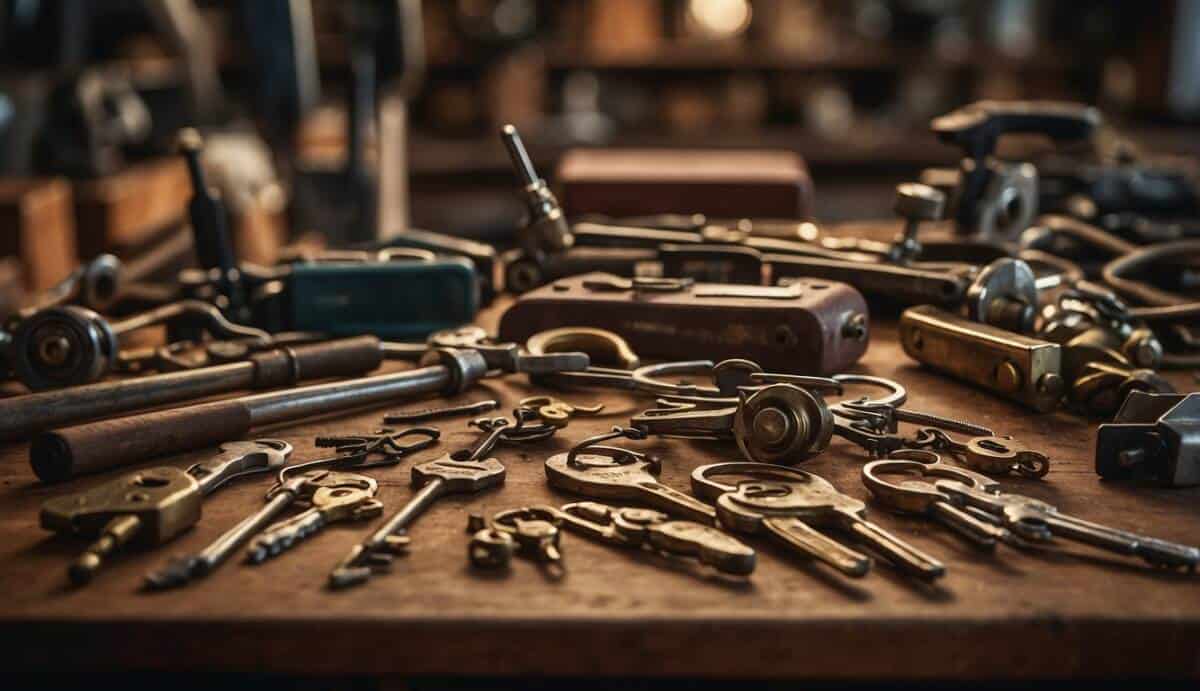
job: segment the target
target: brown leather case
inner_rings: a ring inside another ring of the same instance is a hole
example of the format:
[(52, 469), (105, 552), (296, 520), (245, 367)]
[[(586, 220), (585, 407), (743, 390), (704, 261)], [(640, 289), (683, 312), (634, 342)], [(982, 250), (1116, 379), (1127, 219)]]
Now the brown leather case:
[(744, 285), (696, 283), (671, 292), (598, 289), (588, 285), (616, 284), (625, 280), (609, 274), (592, 273), (559, 280), (524, 295), (505, 312), (499, 324), (499, 339), (522, 343), (538, 331), (571, 326), (601, 328), (622, 335), (640, 356), (653, 359), (676, 360), (747, 358), (771, 371), (825, 376), (845, 370), (862, 356), (868, 345), (867, 306), (861, 294), (849, 285), (830, 281), (801, 279), (788, 288)]
[(790, 151), (751, 150), (591, 149), (574, 149), (565, 154), (557, 169), (560, 202), (568, 215), (600, 214), (615, 217), (670, 213), (691, 214), (698, 213), (720, 218), (810, 218), (813, 210), (813, 186), (807, 167), (800, 156)]

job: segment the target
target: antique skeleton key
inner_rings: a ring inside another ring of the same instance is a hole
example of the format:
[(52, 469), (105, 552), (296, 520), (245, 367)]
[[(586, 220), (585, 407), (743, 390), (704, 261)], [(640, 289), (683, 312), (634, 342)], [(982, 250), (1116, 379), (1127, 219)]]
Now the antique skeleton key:
[(147, 575), (145, 585), (148, 589), (157, 590), (182, 586), (195, 579), (208, 575), (244, 544), (273, 522), (296, 501), (309, 501), (314, 493), (323, 488), (351, 487), (360, 488), (375, 488), (375, 480), (358, 474), (316, 469), (288, 478), (272, 487), (267, 496), (267, 504), (228, 530), (197, 554), (169, 559), (161, 568)]
[(549, 438), (557, 428), (542, 425), (528, 426), (524, 408), (513, 412), (517, 422), (514, 426), (504, 417), (473, 421), (473, 425), (485, 432), (476, 445), (412, 467), (412, 484), (418, 491), (405, 505), (365, 540), (354, 548), (330, 573), (329, 587), (338, 588), (361, 584), (370, 578), (375, 568), (387, 566), (395, 554), (404, 553), (410, 541), (402, 531), (440, 498), (449, 494), (471, 494), (502, 484), (506, 474), (505, 468), (497, 459), (487, 457), (498, 443), (534, 441)]
[(661, 467), (657, 460), (635, 451), (614, 447), (600, 446), (599, 442), (614, 438), (645, 439), (645, 433), (633, 428), (614, 428), (613, 432), (586, 439), (567, 452), (550, 457), (545, 464), (545, 470), (551, 486), (588, 497), (607, 500), (638, 500), (668, 512), (711, 525), (716, 517), (715, 509), (684, 493), (673, 489), (659, 482), (655, 476)]
[(374, 498), (376, 488), (373, 482), (371, 487), (323, 487), (316, 490), (310, 500), (310, 508), (290, 518), (269, 527), (252, 542), (247, 554), (247, 560), (251, 563), (261, 563), (289, 549), (299, 542), (311, 536), (329, 524), (340, 521), (363, 520), (381, 515), (383, 504)]
[[(825, 480), (811, 473), (789, 467), (766, 464), (736, 462), (711, 464), (697, 468), (692, 475), (693, 489), (698, 495), (715, 498), (720, 523), (738, 532), (758, 532), (765, 529), (791, 545), (851, 576), (860, 577), (867, 573), (871, 563), (869, 558), (815, 531), (810, 524), (814, 523), (841, 528), (886, 557), (904, 572), (927, 580), (944, 575), (944, 565), (865, 519), (865, 506), (863, 502), (841, 493)], [(753, 478), (730, 485), (713, 479), (722, 476), (749, 476)]]
[(998, 542), (1011, 542), (1016, 537), (1005, 528), (986, 522), (949, 502), (932, 480), (943, 478), (965, 481), (988, 491), (998, 488), (998, 484), (982, 474), (942, 464), (938, 455), (930, 451), (910, 449), (892, 452), (887, 458), (867, 464), (862, 470), (862, 480), (877, 502), (897, 512), (924, 515), (945, 525), (980, 548), (993, 550)]
[(755, 569), (756, 555), (754, 550), (735, 538), (711, 525), (692, 521), (675, 519), (660, 511), (631, 507), (614, 507), (595, 502), (578, 502), (563, 506), (560, 510), (565, 525), (574, 531), (606, 541), (625, 546), (645, 548), (665, 555), (691, 557), (722, 572), (734, 575), (748, 575)]
[(913, 444), (917, 448), (929, 448), (946, 451), (962, 458), (968, 467), (985, 473), (1002, 475), (1014, 472), (1031, 478), (1041, 478), (1050, 471), (1049, 456), (1009, 437), (991, 436), (972, 437), (965, 442), (958, 441), (942, 430), (931, 428), (920, 429)]

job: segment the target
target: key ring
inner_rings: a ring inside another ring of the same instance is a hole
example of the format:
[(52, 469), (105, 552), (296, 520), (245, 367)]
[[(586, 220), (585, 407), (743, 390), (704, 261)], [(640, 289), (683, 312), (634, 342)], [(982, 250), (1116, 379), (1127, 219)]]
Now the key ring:
[[(710, 463), (700, 466), (692, 472), (691, 479), (694, 492), (704, 500), (711, 500), (724, 493), (734, 491), (740, 483), (730, 484), (715, 480), (717, 476), (740, 475), (753, 478), (757, 481), (778, 482), (807, 482), (811, 474), (793, 467), (746, 461)], [(704, 488), (702, 492), (697, 488)]]
[(509, 419), (504, 417), (478, 418), (472, 420), (467, 424), (486, 433), (490, 433), (501, 427), (508, 427), (499, 433), (499, 440), (508, 443), (520, 443), (536, 441), (552, 437), (560, 427), (547, 423), (535, 424), (528, 424), (532, 421), (541, 419), (536, 411), (526, 407), (518, 407), (513, 410), (513, 417), (515, 424), (510, 425)]
[[(375, 434), (317, 437), (313, 444), (319, 448), (334, 448), (336, 455), (281, 468), (277, 477), (276, 487), (282, 486), (289, 476), (315, 468), (334, 466), (358, 469), (392, 466), (398, 464), (402, 458), (435, 445), (440, 437), (440, 429), (429, 427), (414, 427), (397, 432), (389, 428), (381, 428)], [(410, 436), (424, 437), (414, 442), (404, 444), (399, 441)]]
[[(624, 465), (640, 460), (648, 462), (655, 468), (659, 467), (659, 461), (656, 457), (632, 450), (613, 446), (603, 445), (602, 442), (622, 438), (636, 441), (647, 440), (648, 432), (636, 427), (628, 427), (614, 426), (610, 432), (586, 438), (575, 445), (567, 452), (566, 464), (575, 467), (600, 467), (613, 464)], [(588, 462), (587, 456), (600, 457), (608, 457), (613, 463)], [(579, 455), (585, 451), (590, 452), (581, 459)]]

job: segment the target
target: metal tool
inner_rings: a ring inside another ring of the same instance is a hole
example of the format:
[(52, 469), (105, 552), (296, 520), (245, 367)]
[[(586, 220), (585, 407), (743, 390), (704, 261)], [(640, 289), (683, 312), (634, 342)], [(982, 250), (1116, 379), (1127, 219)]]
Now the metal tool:
[(635, 428), (614, 427), (612, 432), (587, 438), (574, 446), (570, 451), (550, 457), (544, 464), (549, 483), (553, 487), (584, 496), (605, 500), (636, 500), (676, 515), (711, 525), (715, 518), (714, 508), (659, 482), (655, 476), (661, 469), (661, 463), (655, 458), (629, 449), (600, 445), (605, 441), (621, 438), (633, 440), (644, 440), (647, 433)]
[(546, 183), (537, 173), (514, 125), (508, 124), (501, 128), (501, 139), (508, 153), (513, 167), (519, 178), (528, 216), (517, 230), (517, 240), (525, 256), (520, 260), (507, 263), (505, 284), (511, 286), (521, 286), (530, 283), (522, 274), (522, 262), (529, 262), (535, 270), (543, 263), (547, 255), (557, 253), (570, 248), (574, 243), (574, 238), (556, 199)]
[(1152, 393), (1133, 391), (1127, 397), (1111, 423), (1100, 425), (1097, 432), (1095, 459), (1096, 473), (1108, 480), (1150, 481), (1167, 487), (1185, 487), (1200, 484), (1200, 451), (1197, 447), (1196, 429), (1200, 426), (1200, 393), (1178, 394)]
[(1138, 557), (1150, 564), (1161, 567), (1194, 569), (1200, 562), (1200, 548), (1170, 542), (1104, 526), (1061, 513), (1054, 506), (1031, 497), (982, 488), (961, 479), (955, 480), (939, 480), (934, 486), (954, 505), (970, 511), (977, 516), (987, 518), (1026, 541), (1034, 543), (1052, 541), (1056, 536), (1088, 544), (1114, 553)]
[(376, 569), (388, 566), (393, 556), (405, 552), (410, 541), (403, 531), (441, 497), (451, 494), (470, 494), (503, 484), (506, 473), (505, 467), (496, 459), (488, 457), (498, 443), (537, 441), (553, 435), (557, 428), (544, 425), (526, 425), (530, 416), (519, 409), (513, 413), (515, 422), (503, 417), (472, 421), (485, 435), (472, 447), (445, 455), (435, 460), (414, 466), (412, 470), (412, 483), (417, 492), (404, 507), (390, 517), (365, 540), (354, 548), (330, 573), (329, 587), (342, 588), (367, 582)]
[[(768, 464), (734, 462), (712, 464), (699, 467), (692, 473), (692, 487), (695, 494), (715, 503), (720, 524), (738, 533), (767, 532), (810, 557), (820, 560), (848, 576), (859, 577), (866, 575), (871, 565), (870, 557), (837, 542), (815, 530), (812, 524), (836, 527), (852, 535), (886, 558), (904, 573), (924, 579), (934, 579), (943, 576), (945, 569), (941, 563), (865, 519), (865, 503), (840, 492), (824, 479), (811, 473), (793, 468)], [(732, 485), (715, 479), (722, 476), (752, 477)]]
[[(767, 255), (764, 259), (768, 264), (773, 282), (788, 284), (797, 277), (821, 278), (850, 284), (874, 300), (903, 305), (931, 304), (950, 309), (964, 308), (972, 319), (1021, 332), (1032, 331), (1038, 300), (1038, 281), (1028, 262), (1007, 255), (1006, 251), (987, 244), (971, 243), (923, 245), (918, 238), (919, 223), (939, 217), (945, 195), (929, 186), (905, 182), (897, 187), (894, 210), (905, 220), (904, 230), (883, 254), (859, 255), (831, 252), (818, 256)], [(1068, 270), (1075, 274), (1075, 265), (1056, 260), (1052, 266), (1055, 277)]]
[(298, 419), (308, 416), (393, 401), (400, 398), (429, 394), (454, 395), (466, 389), (486, 374), (487, 366), (479, 352), (464, 350), (438, 350), (439, 364), (408, 371), (303, 387), (219, 401), (85, 424), (44, 433), (34, 438), (30, 450), (30, 460), (36, 474), (46, 482), (61, 481), (80, 474), (137, 462), (151, 457), (203, 448), (244, 434), (253, 427)]
[(440, 435), (437, 429), (417, 427), (400, 431), (380, 430), (378, 434), (317, 437), (315, 446), (335, 449), (335, 455), (280, 468), (275, 485), (266, 493), (267, 505), (237, 524), (195, 555), (170, 558), (164, 566), (146, 577), (146, 588), (163, 589), (181, 586), (210, 573), (279, 516), (296, 501), (303, 501), (319, 489), (347, 487), (374, 490), (376, 481), (363, 475), (329, 470), (330, 467), (359, 470), (396, 465), (405, 457), (436, 444)]
[(499, 407), (499, 402), (493, 399), (489, 399), (476, 402), (441, 408), (429, 408), (391, 413), (384, 415), (384, 424), (403, 424), (430, 420), (444, 417), (460, 415), (471, 415), (488, 412)]
[(1010, 542), (1015, 538), (1007, 529), (982, 520), (949, 502), (928, 478), (944, 478), (969, 482), (986, 491), (995, 491), (999, 485), (985, 476), (941, 463), (938, 454), (929, 451), (910, 449), (895, 451), (885, 459), (870, 462), (862, 468), (862, 480), (876, 502), (896, 512), (926, 516), (943, 524), (981, 549), (993, 550), (998, 542)]
[(375, 480), (362, 475), (317, 469), (305, 472), (274, 486), (267, 494), (267, 504), (228, 530), (197, 554), (180, 557), (172, 557), (160, 568), (146, 575), (145, 587), (150, 590), (162, 590), (182, 586), (194, 580), (207, 576), (245, 544), (270, 525), (293, 503), (306, 501), (322, 488), (366, 488), (374, 492)]
[(544, 395), (522, 398), (518, 404), (523, 408), (529, 408), (535, 411), (539, 419), (548, 424), (559, 427), (565, 427), (577, 415), (589, 416), (599, 414), (604, 408), (603, 404), (585, 406), (572, 404), (552, 396)]
[(22, 439), (43, 430), (152, 407), (181, 402), (237, 390), (282, 388), (302, 381), (363, 375), (379, 366), (383, 360), (381, 343), (373, 337), (367, 336), (313, 344), (278, 347), (249, 355), (243, 360), (182, 371), (108, 382), (102, 382), (8, 398), (0, 400), (0, 440)]
[(1062, 353), (1059, 345), (960, 317), (932, 306), (921, 306), (908, 309), (901, 315), (900, 338), (905, 353), (925, 365), (948, 373), (1042, 412), (1054, 410), (1065, 392), (1066, 384), (1062, 375)]
[(122, 285), (122, 262), (112, 254), (101, 254), (82, 264), (60, 281), (36, 297), (32, 302), (7, 319), (5, 331), (11, 333), (21, 321), (43, 309), (71, 304), (75, 304), (89, 309), (101, 311), (107, 308), (116, 297)]
[[(1135, 278), (1135, 274), (1144, 273), (1157, 264), (1169, 261), (1181, 263), (1193, 260), (1200, 252), (1200, 239), (1191, 239), (1154, 245), (1117, 257), (1102, 268), (1103, 281), (1120, 294), (1146, 306), (1130, 308), (1129, 312), (1132, 317), (1144, 320), (1151, 325), (1162, 340), (1166, 350), (1161, 361), (1164, 367), (1185, 368), (1200, 366), (1200, 356), (1197, 352), (1200, 341), (1192, 324), (1200, 314), (1200, 302), (1189, 297), (1182, 291), (1165, 290)], [(1190, 273), (1177, 269), (1167, 275), (1183, 279)]]
[[(943, 430), (932, 428), (922, 428), (909, 446), (918, 449), (931, 449), (950, 453), (963, 458), (968, 467), (987, 474), (1000, 475), (1015, 473), (1032, 478), (1043, 478), (1050, 470), (1049, 456), (1009, 437), (1002, 437), (992, 434), (974, 437), (964, 442), (955, 439)], [(889, 455), (895, 457), (895, 451)]]
[(203, 139), (196, 129), (185, 128), (178, 134), (178, 147), (186, 162), (192, 186), (192, 196), (188, 204), (188, 211), (197, 261), (202, 269), (215, 275), (219, 298), (219, 308), (241, 322), (249, 315), (244, 312), (246, 299), (241, 275), (228, 229), (228, 215), (224, 205), (218, 194), (208, 186), (200, 157), (204, 146)]
[(39, 518), (43, 528), (60, 533), (98, 537), (70, 567), (68, 573), (73, 583), (80, 585), (91, 580), (107, 558), (123, 546), (135, 542), (147, 546), (164, 543), (199, 521), (203, 498), (232, 479), (277, 469), (286, 463), (292, 447), (281, 440), (261, 439), (253, 441), (221, 444), (219, 456), (190, 466), (185, 472), (173, 467), (153, 468), (130, 474), (86, 491), (54, 498), (43, 504)]
[(364, 520), (382, 515), (383, 503), (374, 498), (376, 488), (348, 487), (323, 487), (314, 492), (309, 502), (311, 507), (297, 515), (269, 526), (251, 542), (247, 552), (246, 562), (256, 564), (261, 563), (280, 554), (334, 522)]
[(90, 309), (73, 305), (44, 309), (22, 320), (12, 335), (12, 343), (9, 351), (12, 366), (19, 380), (34, 390), (38, 390), (89, 383), (99, 380), (113, 367), (120, 349), (120, 338), (134, 331), (164, 323), (185, 321), (199, 326), (217, 338), (244, 338), (270, 343), (270, 335), (259, 329), (236, 324), (230, 321), (212, 304), (198, 300), (181, 300), (112, 323)]
[(579, 352), (528, 353), (516, 342), (493, 338), (483, 327), (468, 325), (432, 333), (424, 344), (389, 343), (385, 345), (385, 356), (395, 359), (410, 359), (425, 363), (437, 357), (430, 352), (437, 349), (468, 349), (477, 351), (484, 358), (489, 371), (518, 372), (533, 375), (549, 374), (565, 371), (581, 371), (591, 364), (586, 355)]
[(998, 240), (1013, 239), (1028, 226), (1037, 212), (1038, 195), (1037, 170), (1029, 162), (1011, 163), (997, 160), (993, 156), (999, 137), (1011, 134), (1035, 134), (1047, 136), (1057, 141), (1078, 141), (1089, 137), (1100, 123), (1100, 115), (1095, 109), (1077, 104), (1045, 101), (979, 101), (934, 119), (929, 127), (943, 142), (960, 147), (965, 155), (958, 170), (931, 170), (923, 173), (922, 182), (952, 188), (951, 208), (958, 232)]

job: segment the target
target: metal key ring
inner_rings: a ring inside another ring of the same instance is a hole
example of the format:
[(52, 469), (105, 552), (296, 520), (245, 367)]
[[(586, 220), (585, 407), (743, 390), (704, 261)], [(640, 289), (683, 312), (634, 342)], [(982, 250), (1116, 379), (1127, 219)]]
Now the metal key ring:
[(790, 466), (751, 462), (721, 462), (700, 466), (691, 473), (691, 483), (693, 494), (702, 500), (710, 503), (723, 494), (736, 490), (738, 486), (716, 481), (714, 477), (724, 475), (743, 475), (767, 482), (790, 483), (809, 483), (814, 475)]
[[(939, 478), (952, 480), (982, 491), (994, 491), (999, 485), (994, 480), (977, 473), (943, 463), (939, 454), (926, 450), (908, 449), (894, 452), (886, 459), (871, 462), (864, 466), (861, 473), (863, 483), (877, 501), (904, 512), (923, 513), (936, 503), (946, 501), (946, 497), (936, 484), (925, 478)], [(898, 482), (882, 479), (886, 475), (897, 475), (906, 478)]]
[[(640, 460), (653, 462), (657, 460), (647, 454), (619, 447), (603, 445), (600, 442), (621, 438), (633, 440), (644, 440), (648, 437), (647, 433), (636, 427), (624, 427), (614, 426), (610, 432), (586, 438), (575, 445), (567, 452), (566, 464), (575, 467), (601, 467), (613, 465), (625, 465)], [(584, 460), (590, 457), (602, 457), (610, 459), (612, 463), (600, 463)]]
[(835, 374), (831, 378), (843, 385), (854, 384), (872, 386), (884, 389), (889, 392), (886, 396), (876, 399), (870, 399), (862, 398), (851, 401), (840, 401), (831, 405), (835, 412), (839, 412), (846, 404), (862, 406), (884, 406), (901, 407), (907, 400), (907, 389), (897, 381), (881, 377), (857, 374)]
[(672, 384), (657, 380), (661, 376), (688, 374), (706, 375), (712, 373), (716, 365), (712, 360), (696, 360), (669, 362), (644, 366), (631, 371), (631, 377), (637, 390), (659, 396), (694, 396), (719, 397), (725, 394), (717, 387), (686, 384)]

